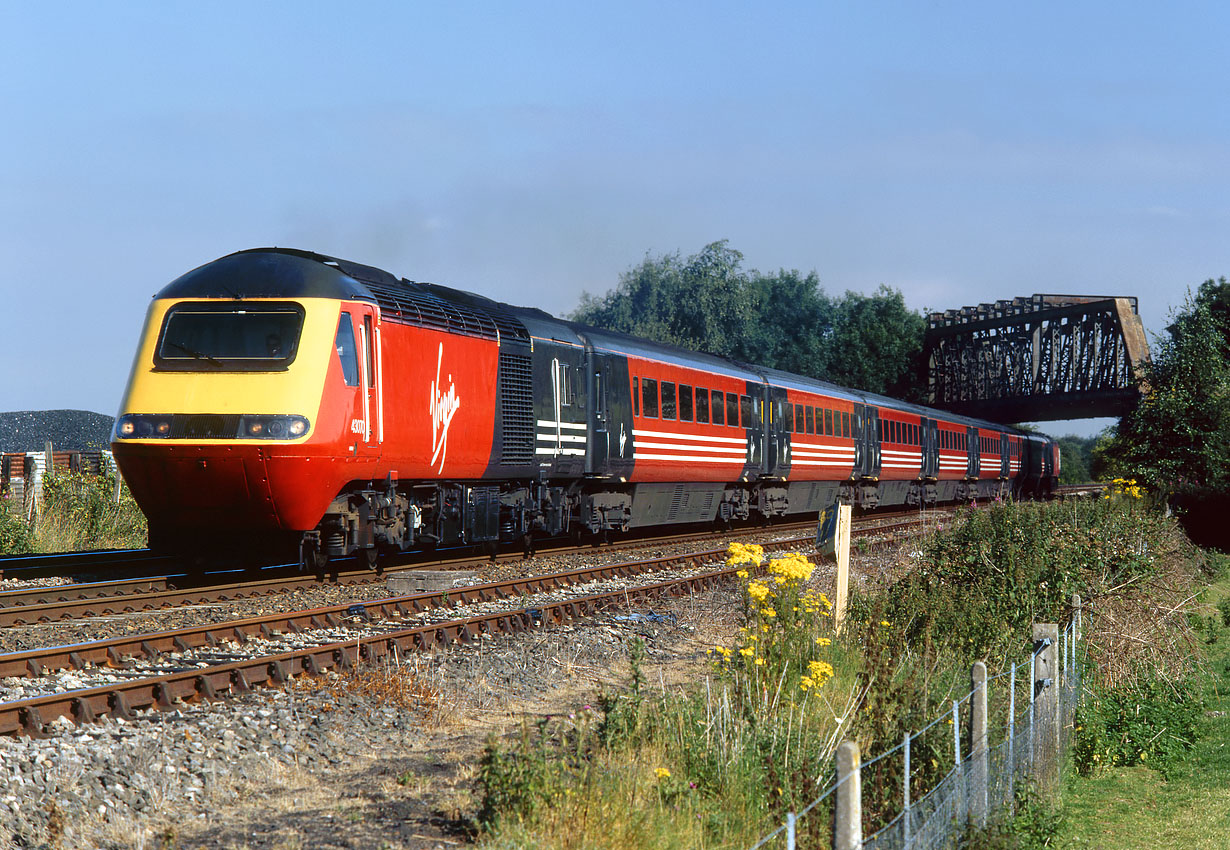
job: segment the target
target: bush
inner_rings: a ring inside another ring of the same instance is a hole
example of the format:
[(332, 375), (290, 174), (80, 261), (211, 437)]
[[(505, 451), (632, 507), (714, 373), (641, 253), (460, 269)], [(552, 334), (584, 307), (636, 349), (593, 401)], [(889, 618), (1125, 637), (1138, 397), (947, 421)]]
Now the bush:
[(29, 524), (22, 514), (22, 508), (19, 503), (13, 504), (14, 500), (7, 496), (0, 500), (0, 555), (26, 554), (32, 550), (34, 542), (34, 536)]
[(1132, 680), (1114, 687), (1095, 685), (1078, 708), (1074, 729), (1073, 758), (1079, 773), (1089, 775), (1105, 767), (1146, 764), (1163, 771), (1192, 748), (1197, 736), (1197, 724), (1203, 704), (1191, 682), (1172, 683), (1141, 669)]
[(122, 489), (119, 503), (115, 498), (115, 475), (90, 476), (73, 473), (58, 473), (43, 480), (43, 502), (35, 528), (37, 548), (42, 551), (70, 551), (107, 548), (141, 548), (147, 544), (148, 530), (146, 519), (126, 489)]

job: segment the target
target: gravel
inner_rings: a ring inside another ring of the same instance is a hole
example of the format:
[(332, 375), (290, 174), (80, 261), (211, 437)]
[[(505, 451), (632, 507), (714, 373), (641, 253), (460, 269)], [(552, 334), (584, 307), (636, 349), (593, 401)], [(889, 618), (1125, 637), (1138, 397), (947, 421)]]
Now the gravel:
[[(488, 734), (505, 730), (529, 713), (581, 710), (599, 688), (623, 684), (621, 663), (630, 638), (646, 640), (651, 670), (683, 665), (685, 682), (704, 675), (704, 649), (735, 627), (740, 606), (735, 592), (727, 588), (512, 636), (494, 636), (383, 666), (391, 683), (368, 693), (353, 674), (331, 674), (208, 704), (184, 704), (169, 712), (145, 711), (129, 722), (116, 718), (79, 726), (64, 718), (53, 723), (47, 738), (0, 738), (0, 850), (10, 847), (230, 847), (263, 848), (371, 846), (445, 848), (463, 843), (476, 763)], [(373, 587), (347, 588), (324, 585), (313, 590), (220, 605), (8, 630), (0, 638), (6, 649), (73, 642), (249, 616), (259, 610), (290, 610), (374, 597)], [(125, 671), (89, 669), (35, 680), (7, 680), (1, 699), (15, 699), (28, 688), (77, 688)], [(874, 581), (908, 557), (888, 552), (854, 555), (855, 573)], [(534, 571), (549, 572), (595, 563), (594, 553), (536, 559)], [(310, 637), (314, 640), (353, 639), (357, 631), (350, 625)], [(190, 654), (163, 662), (183, 666), (206, 661)], [(457, 619), (465, 613), (454, 609), (422, 616)], [(500, 566), (479, 578), (489, 581), (516, 567)], [(831, 581), (831, 568), (812, 578), (823, 587)], [(619, 561), (619, 554), (606, 549), (601, 560)]]
[(31, 452), (44, 450), (46, 442), (51, 441), (56, 448), (66, 450), (104, 449), (108, 447), (114, 420), (112, 416), (82, 410), (0, 411), (0, 452)]

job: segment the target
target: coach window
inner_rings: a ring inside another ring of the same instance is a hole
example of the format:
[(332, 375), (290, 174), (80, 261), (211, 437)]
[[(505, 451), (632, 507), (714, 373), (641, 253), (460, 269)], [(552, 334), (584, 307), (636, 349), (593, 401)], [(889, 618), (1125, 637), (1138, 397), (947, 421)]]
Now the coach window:
[(693, 418), (693, 387), (686, 385), (680, 385), (678, 402), (679, 404), (679, 415), (680, 421), (692, 422)]
[(830, 409), (825, 409), (825, 433), (829, 436), (833, 436), (833, 411)]
[(742, 417), (742, 428), (749, 428), (753, 427), (755, 423), (755, 417), (751, 397), (744, 395), (739, 398)]
[(695, 414), (697, 423), (709, 423), (709, 391), (705, 388), (696, 388), (695, 403)]
[(794, 405), (788, 402), (784, 404), (782, 426), (784, 431), (787, 433), (793, 432), (794, 428)]
[(724, 408), (724, 396), (722, 392), (717, 390), (712, 390), (712, 404), (711, 408), (712, 418), (712, 424), (717, 425), (725, 425)]
[(850, 416), (849, 412), (841, 412), (842, 428), (842, 436), (847, 438), (851, 436), (850, 421)]
[(358, 359), (353, 326), (349, 312), (342, 312), (341, 314), (335, 341), (335, 345), (342, 369), (344, 382), (347, 386), (356, 387), (360, 385)]
[(739, 396), (735, 393), (727, 393), (726, 398), (726, 417), (728, 426), (735, 427), (739, 427)]
[(858, 413), (852, 413), (850, 417), (850, 435), (856, 438), (859, 436), (860, 422)]
[(805, 420), (806, 418), (805, 426), (807, 434), (814, 434), (814, 414), (813, 409), (809, 405), (805, 411), (806, 415)]
[(639, 377), (634, 375), (632, 386), (632, 396), (634, 407), (634, 415), (639, 416), (640, 414), (640, 400)]
[(656, 379), (651, 379), (647, 378), (643, 380), (643, 411), (645, 417), (654, 418), (658, 417), (658, 383)]
[(674, 382), (667, 382), (663, 381), (661, 389), (661, 409), (662, 419), (668, 419), (672, 420), (676, 419), (676, 386)]

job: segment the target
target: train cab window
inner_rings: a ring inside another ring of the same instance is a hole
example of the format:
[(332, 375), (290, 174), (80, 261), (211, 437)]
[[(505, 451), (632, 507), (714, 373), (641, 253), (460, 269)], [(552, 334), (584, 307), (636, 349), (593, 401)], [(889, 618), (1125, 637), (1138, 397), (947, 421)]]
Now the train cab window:
[(661, 387), (661, 418), (665, 420), (672, 420), (676, 419), (677, 410), (676, 405), (676, 386), (674, 382), (669, 382), (663, 381)]
[(680, 385), (678, 398), (679, 410), (679, 420), (689, 422), (693, 421), (693, 388), (688, 385)]
[(640, 414), (640, 399), (639, 376), (633, 376), (632, 394), (634, 409), (634, 415), (639, 416)]
[(645, 378), (642, 383), (643, 416), (655, 419), (658, 415), (658, 383), (656, 379)]
[(712, 420), (712, 424), (717, 425), (725, 425), (724, 409), (724, 394), (720, 391), (714, 390), (712, 393), (712, 403), (711, 408)]
[(794, 431), (794, 405), (790, 403), (785, 403), (783, 413), (784, 417), (783, 422), (783, 430), (788, 433)]
[(696, 388), (695, 395), (695, 421), (699, 423), (709, 423), (709, 391), (705, 388)]
[(848, 439), (851, 435), (851, 429), (850, 416), (849, 412), (842, 412), (841, 416), (842, 422), (842, 436)]
[(814, 434), (814, 414), (813, 410), (810, 406), (806, 408), (806, 434)]
[(335, 345), (342, 370), (344, 382), (347, 386), (356, 387), (360, 385), (358, 357), (353, 325), (350, 314), (342, 311), (335, 340)]
[(742, 427), (747, 428), (755, 427), (756, 422), (756, 412), (753, 407), (752, 400), (748, 395), (740, 396), (740, 408), (742, 416)]
[(737, 394), (733, 393), (726, 393), (726, 417), (728, 426), (735, 427), (739, 427), (739, 398)]
[(304, 308), (294, 303), (256, 302), (184, 302), (172, 306), (166, 314), (154, 356), (154, 364), (157, 369), (179, 371), (284, 371), (294, 361), (304, 320)]

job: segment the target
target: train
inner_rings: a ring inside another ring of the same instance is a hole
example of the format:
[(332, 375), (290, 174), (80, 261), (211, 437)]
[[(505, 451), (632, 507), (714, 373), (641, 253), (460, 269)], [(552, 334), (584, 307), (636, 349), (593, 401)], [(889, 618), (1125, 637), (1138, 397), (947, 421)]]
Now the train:
[(332, 559), (353, 558), (374, 567), (380, 554), (454, 546), (492, 546), (565, 536), (598, 541), (642, 527), (760, 522), (815, 512), (838, 501), (866, 509), (1005, 497), (1046, 497), (1055, 489), (1060, 463), (1057, 445), (1047, 437), (817, 380), (584, 325), (444, 286), (407, 280), (377, 268), (303, 250), (260, 247), (233, 253), (189, 271), (156, 293), (149, 308), (110, 443), (117, 465), (148, 521), (151, 549), (179, 553), (278, 548), (318, 572)]

